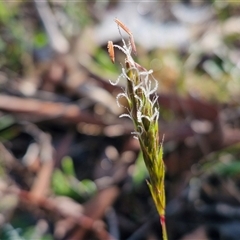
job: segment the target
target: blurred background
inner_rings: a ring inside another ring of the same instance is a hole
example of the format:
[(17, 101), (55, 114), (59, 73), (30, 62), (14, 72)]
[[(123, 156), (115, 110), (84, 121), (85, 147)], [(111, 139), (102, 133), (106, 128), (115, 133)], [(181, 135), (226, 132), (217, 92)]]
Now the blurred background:
[(116, 97), (124, 87), (124, 81), (118, 87), (108, 83), (117, 79), (120, 74), (124, 58), (122, 53), (116, 50), (116, 64), (112, 64), (107, 51), (107, 43), (110, 39), (116, 44), (122, 44), (114, 18), (118, 18), (133, 32), (138, 54), (134, 57), (139, 64), (154, 71), (154, 76), (159, 82), (158, 90), (160, 110), (160, 139), (164, 138), (164, 159), (166, 166), (166, 190), (167, 204), (166, 215), (169, 240), (238, 240), (240, 235), (240, 83), (240, 4), (235, 1), (189, 1), (54, 1), (4, 1), (0, 2), (0, 239), (40, 240), (89, 240), (124, 239), (133, 240), (162, 240), (159, 219), (146, 182), (148, 177), (137, 140), (132, 136), (133, 127), (130, 119), (118, 118), (126, 109), (117, 107)]

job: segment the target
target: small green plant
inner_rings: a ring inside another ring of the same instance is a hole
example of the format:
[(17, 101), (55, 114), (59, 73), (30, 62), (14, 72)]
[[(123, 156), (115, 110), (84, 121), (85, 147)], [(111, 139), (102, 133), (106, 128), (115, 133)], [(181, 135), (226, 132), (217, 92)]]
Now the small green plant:
[(134, 135), (139, 141), (145, 164), (149, 174), (149, 180), (148, 185), (153, 199), (159, 214), (163, 232), (163, 239), (167, 240), (167, 236), (165, 220), (165, 190), (164, 186), (165, 168), (163, 160), (163, 148), (159, 141), (159, 131), (158, 127), (159, 109), (157, 100), (158, 98), (156, 92), (158, 87), (158, 83), (156, 79), (154, 79), (152, 70), (147, 71), (146, 69), (134, 61), (131, 54), (132, 52), (136, 54), (136, 48), (134, 42), (133, 36), (129, 29), (120, 21), (116, 18), (115, 22), (117, 23), (121, 37), (120, 27), (129, 35), (129, 41), (128, 46), (122, 37), (123, 46), (115, 45), (110, 40), (108, 43), (108, 49), (109, 55), (113, 63), (115, 62), (114, 52), (114, 48), (118, 48), (120, 50), (126, 55), (125, 62), (125, 67), (122, 68), (122, 72), (116, 82), (109, 81), (114, 85), (118, 84), (118, 83), (121, 78), (125, 79), (127, 83), (126, 90), (122, 93), (118, 94), (117, 99), (118, 106), (121, 106), (119, 98), (123, 97), (127, 99), (128, 105), (126, 108), (128, 113), (120, 115), (120, 117), (127, 117), (131, 119), (134, 125)]
[(92, 180), (88, 179), (84, 179), (80, 181), (77, 178), (75, 174), (74, 167), (72, 159), (68, 156), (67, 156), (62, 159), (62, 170), (58, 169), (56, 169), (53, 173), (52, 182), (52, 186), (53, 190), (56, 195), (61, 195), (70, 197), (78, 201), (83, 202), (85, 201), (96, 193), (96, 186), (94, 182)]

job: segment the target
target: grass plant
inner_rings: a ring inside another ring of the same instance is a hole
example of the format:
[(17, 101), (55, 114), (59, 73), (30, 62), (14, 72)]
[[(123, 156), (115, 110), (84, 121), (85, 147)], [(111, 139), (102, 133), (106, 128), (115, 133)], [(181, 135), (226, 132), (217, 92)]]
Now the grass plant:
[[(115, 45), (110, 40), (108, 43), (108, 49), (109, 55), (113, 63), (115, 62), (114, 48), (117, 48), (125, 54), (125, 66), (122, 67), (122, 72), (116, 82), (109, 81), (114, 85), (118, 84), (121, 78), (126, 79), (126, 86), (125, 91), (117, 95), (117, 102), (119, 107), (121, 107), (119, 100), (119, 98), (126, 98), (128, 103), (128, 107), (124, 106), (128, 112), (119, 116), (122, 117), (127, 117), (132, 120), (134, 127), (134, 137), (138, 139), (146, 167), (149, 173), (149, 181), (147, 181), (154, 202), (160, 216), (160, 220), (162, 227), (163, 239), (167, 240), (167, 235), (165, 219), (165, 207), (166, 203), (165, 196), (164, 180), (165, 174), (165, 168), (163, 158), (163, 148), (161, 143), (159, 140), (159, 111), (157, 91), (158, 85), (158, 81), (152, 76), (153, 70), (147, 70), (133, 60), (132, 53), (136, 54), (136, 48), (133, 36), (130, 30), (119, 20), (115, 19), (119, 29), (120, 34), (122, 38), (123, 46)], [(129, 41), (127, 44), (124, 40), (121, 33), (121, 29), (125, 31), (129, 36)]]

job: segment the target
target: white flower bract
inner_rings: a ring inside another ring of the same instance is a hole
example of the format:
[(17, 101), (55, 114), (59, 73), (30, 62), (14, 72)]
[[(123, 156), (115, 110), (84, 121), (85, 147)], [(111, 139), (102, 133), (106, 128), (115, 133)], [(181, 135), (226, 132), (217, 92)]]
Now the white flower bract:
[[(117, 85), (122, 77), (123, 78), (131, 83), (133, 93), (131, 93), (134, 97), (135, 109), (136, 113), (131, 109), (129, 109), (133, 107), (131, 102), (132, 96), (129, 95), (128, 90), (118, 94), (116, 98), (117, 104), (119, 107), (123, 107), (127, 109), (128, 113), (121, 114), (119, 118), (125, 117), (129, 118), (134, 121), (135, 117), (137, 130), (131, 133), (137, 138), (142, 134), (145, 129), (143, 119), (147, 119), (150, 123), (152, 122), (157, 123), (159, 117), (159, 113), (157, 105), (158, 95), (157, 97), (158, 82), (153, 76), (153, 70), (147, 70), (133, 60), (131, 53), (132, 49), (130, 44), (128, 47), (123, 39), (123, 47), (116, 45), (112, 45), (116, 48), (123, 52), (126, 56), (125, 63), (128, 63), (129, 68), (122, 67), (122, 72), (117, 79), (115, 83), (109, 80), (112, 85)], [(129, 106), (123, 106), (119, 101), (120, 97), (124, 97), (128, 102)], [(127, 75), (131, 72), (132, 76)], [(139, 128), (142, 131), (138, 132)]]

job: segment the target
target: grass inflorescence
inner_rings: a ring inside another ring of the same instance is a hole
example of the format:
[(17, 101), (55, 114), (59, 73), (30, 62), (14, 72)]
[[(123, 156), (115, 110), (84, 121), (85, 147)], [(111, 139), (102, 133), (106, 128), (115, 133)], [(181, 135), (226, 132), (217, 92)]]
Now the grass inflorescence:
[(126, 32), (129, 36), (129, 41), (127, 45), (122, 36), (123, 46), (115, 45), (110, 40), (108, 43), (108, 49), (109, 55), (113, 63), (115, 63), (114, 48), (117, 48), (125, 54), (125, 65), (122, 69), (122, 72), (116, 82), (109, 81), (114, 85), (118, 84), (120, 79), (124, 78), (127, 82), (125, 91), (117, 95), (117, 102), (120, 107), (119, 98), (123, 97), (127, 99), (128, 104), (127, 109), (127, 113), (120, 115), (120, 117), (127, 117), (131, 119), (134, 125), (134, 137), (138, 138), (146, 167), (149, 173), (149, 178), (148, 185), (153, 199), (160, 217), (163, 233), (163, 239), (166, 240), (167, 236), (165, 221), (165, 207), (166, 203), (165, 196), (164, 180), (165, 174), (165, 168), (163, 160), (163, 150), (162, 145), (159, 140), (159, 127), (158, 123), (159, 117), (159, 111), (157, 91), (158, 86), (158, 82), (152, 75), (153, 71), (149, 69), (149, 71), (134, 61), (132, 53), (136, 54), (136, 48), (133, 36), (130, 31), (120, 20), (116, 19), (115, 21), (118, 26), (120, 34), (122, 37), (120, 28)]

